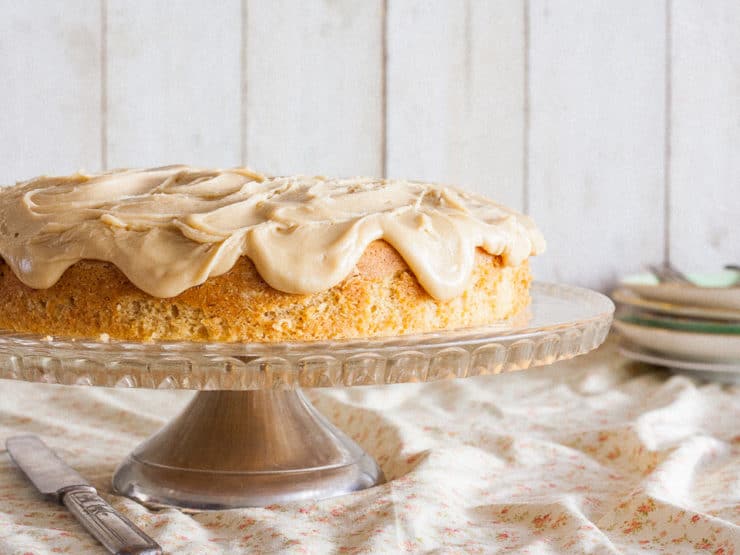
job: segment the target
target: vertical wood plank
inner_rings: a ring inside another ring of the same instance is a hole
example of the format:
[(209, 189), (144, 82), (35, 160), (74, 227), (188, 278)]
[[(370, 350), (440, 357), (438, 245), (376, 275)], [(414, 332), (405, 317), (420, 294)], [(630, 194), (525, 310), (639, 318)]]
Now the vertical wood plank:
[(39, 0), (21, 2), (3, 2), (0, 20), (0, 74), (4, 80), (0, 91), (0, 150), (2, 157), (0, 168), (0, 184), (6, 185), (41, 174), (66, 174), (82, 169), (94, 171), (100, 168), (100, 11), (98, 3), (76, 0), (62, 3)]
[(442, 0), (390, 1), (388, 16), (388, 175), (398, 177), (406, 177), (459, 184), (517, 208), (521, 208), (523, 196), (524, 69), (525, 65), (523, 7), (521, 2), (476, 0), (449, 2)]
[(338, 2), (303, 2), (299, 0), (250, 1), (248, 5), (247, 60), (247, 162), (256, 169), (275, 174), (308, 173), (343, 175), (382, 174), (382, 2), (361, 0)]
[(672, 21), (672, 107), (670, 230), (671, 262), (686, 270), (715, 270), (728, 263), (740, 264), (740, 39), (740, 5), (736, 2), (698, 2), (682, 0), (673, 0)]
[(610, 287), (621, 274), (642, 269), (643, 264), (662, 260), (664, 239), (664, 150), (665, 128), (664, 106), (665, 60), (664, 4), (638, 1), (576, 3), (536, 0), (531, 3), (530, 100), (531, 117), (529, 210), (548, 238), (548, 252), (535, 262), (535, 274), (539, 279), (556, 280), (600, 288)]
[(241, 13), (239, 0), (206, 3), (190, 0), (175, 2), (109, 1), (107, 26), (108, 126), (108, 159), (110, 167), (145, 166), (179, 163), (207, 166), (234, 166), (240, 164), (240, 61)]

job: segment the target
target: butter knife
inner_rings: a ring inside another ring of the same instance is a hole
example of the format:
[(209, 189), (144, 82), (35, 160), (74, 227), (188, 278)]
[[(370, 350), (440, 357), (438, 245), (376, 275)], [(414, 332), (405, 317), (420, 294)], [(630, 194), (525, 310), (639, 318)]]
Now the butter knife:
[(162, 549), (157, 543), (100, 497), (94, 487), (61, 459), (36, 435), (20, 435), (9, 438), (6, 442), (7, 449), (12, 459), (42, 494), (64, 505), (86, 529), (112, 553), (119, 555), (161, 555)]

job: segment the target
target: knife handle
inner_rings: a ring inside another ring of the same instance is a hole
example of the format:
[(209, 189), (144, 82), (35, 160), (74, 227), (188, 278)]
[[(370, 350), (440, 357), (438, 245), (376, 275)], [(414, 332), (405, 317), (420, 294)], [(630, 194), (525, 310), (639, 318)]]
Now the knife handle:
[(162, 555), (161, 547), (128, 519), (117, 511), (97, 494), (95, 488), (88, 486), (75, 486), (63, 491), (62, 502), (84, 527), (112, 553), (119, 555)]

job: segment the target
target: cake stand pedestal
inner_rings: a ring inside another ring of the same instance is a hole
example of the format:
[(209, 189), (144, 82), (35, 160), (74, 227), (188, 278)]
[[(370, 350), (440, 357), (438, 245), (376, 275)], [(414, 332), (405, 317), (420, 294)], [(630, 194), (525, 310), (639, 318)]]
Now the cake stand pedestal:
[(377, 385), (471, 377), (545, 365), (589, 352), (605, 341), (615, 307), (607, 297), (589, 290), (555, 284), (535, 283), (532, 288), (532, 305), (523, 322), (402, 337), (311, 342), (234, 344), (181, 342), (139, 343), (135, 342), (74, 340), (0, 332), (0, 378), (63, 384), (112, 387), (168, 388), (200, 390), (180, 415), (133, 451), (112, 477), (114, 490), (152, 507), (172, 506), (191, 511), (258, 506), (342, 495), (382, 483), (385, 477), (375, 461), (346, 435), (327, 421), (309, 402), (299, 388)]
[(180, 415), (140, 446), (123, 462), (114, 475), (113, 486), (116, 491), (151, 506), (175, 506), (196, 510), (267, 505), (307, 499), (319, 499), (348, 493), (384, 482), (384, 475), (374, 460), (342, 432), (331, 424), (313, 407), (300, 390), (257, 390), (253, 391), (200, 391)]

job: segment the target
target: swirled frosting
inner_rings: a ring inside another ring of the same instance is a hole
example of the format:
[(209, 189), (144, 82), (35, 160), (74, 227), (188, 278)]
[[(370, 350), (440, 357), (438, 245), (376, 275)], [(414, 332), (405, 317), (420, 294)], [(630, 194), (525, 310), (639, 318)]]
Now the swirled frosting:
[(543, 237), (529, 218), (486, 199), (450, 187), (407, 181), (362, 178), (334, 179), (319, 177), (265, 177), (244, 169), (204, 170), (181, 165), (143, 170), (125, 170), (93, 175), (37, 178), (0, 191), (0, 254), (22, 282), (33, 288), (48, 288), (56, 283), (68, 267), (83, 259), (107, 261), (117, 266), (135, 286), (156, 297), (170, 297), (231, 269), (241, 255), (250, 258), (265, 281), (277, 290), (308, 295), (331, 287), (348, 277), (370, 242), (383, 238), (401, 254), (423, 287), (437, 299), (449, 299), (463, 292), (471, 276), (477, 246), (503, 259), (506, 264), (515, 265), (544, 249)]

